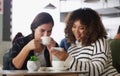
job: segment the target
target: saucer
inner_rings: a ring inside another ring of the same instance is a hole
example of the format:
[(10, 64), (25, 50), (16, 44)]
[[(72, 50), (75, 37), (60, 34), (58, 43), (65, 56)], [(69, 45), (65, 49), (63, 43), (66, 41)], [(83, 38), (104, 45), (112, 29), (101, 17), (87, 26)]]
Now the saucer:
[(37, 70), (40, 71), (46, 71), (48, 67), (41, 67)]
[(64, 71), (69, 69), (66, 67), (51, 67), (49, 68), (48, 69), (48, 70), (59, 71)]
[(41, 67), (37, 70), (40, 71), (64, 71), (69, 69), (66, 67)]

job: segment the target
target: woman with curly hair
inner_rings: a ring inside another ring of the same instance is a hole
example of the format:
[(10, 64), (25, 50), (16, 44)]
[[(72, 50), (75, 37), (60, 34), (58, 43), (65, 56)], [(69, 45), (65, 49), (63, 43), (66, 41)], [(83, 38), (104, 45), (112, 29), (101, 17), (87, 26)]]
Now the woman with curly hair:
[(64, 61), (65, 61), (65, 66), (68, 67), (73, 70), (88, 71), (88, 76), (114, 76), (114, 75), (118, 76), (118, 75), (120, 76), (117, 72), (116, 69), (113, 68), (112, 63), (112, 59), (111, 54), (108, 43), (107, 38), (107, 34), (103, 24), (99, 15), (97, 12), (89, 8), (81, 8), (74, 11), (69, 14), (66, 20), (66, 25), (65, 32), (68, 43), (70, 43), (70, 47), (68, 49), (66, 53), (64, 49), (62, 51), (52, 50), (52, 53), (61, 60)]

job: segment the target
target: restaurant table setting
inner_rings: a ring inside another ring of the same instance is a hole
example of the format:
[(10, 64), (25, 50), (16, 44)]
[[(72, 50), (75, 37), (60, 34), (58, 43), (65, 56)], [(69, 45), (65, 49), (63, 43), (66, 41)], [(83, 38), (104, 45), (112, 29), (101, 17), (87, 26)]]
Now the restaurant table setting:
[[(86, 71), (80, 71), (72, 70), (67, 67), (65, 67), (63, 66), (64, 62), (56, 61), (51, 62), (54, 64), (54, 65), (53, 67), (43, 67), (39, 66), (41, 67), (35, 69), (34, 66), (32, 66), (30, 63), (29, 65), (33, 67), (31, 68), (29, 66), (28, 70), (0, 70), (0, 74), (10, 76), (79, 76), (77, 75), (82, 76), (88, 76), (88, 72)], [(56, 66), (55, 64), (59, 64), (57, 65)], [(35, 63), (34, 65), (36, 66)]]
[(79, 76), (77, 75), (82, 76), (88, 76), (88, 72), (86, 71), (78, 71), (67, 69), (62, 70), (64, 69), (60, 70), (62, 69), (57, 69), (57, 70), (51, 67), (42, 67), (40, 68), (38, 69), (40, 70), (35, 71), (21, 70), (1, 70), (0, 73), (1, 75), (14, 76)]
[[(28, 60), (27, 65), (27, 70), (0, 70), (0, 74), (6, 75), (9, 76), (79, 76), (77, 75), (82, 76), (87, 76), (88, 74), (88, 72), (86, 71), (79, 71), (78, 69), (78, 71), (70, 69), (69, 68), (64, 66), (64, 61), (61, 61), (54, 57), (53, 61), (52, 62), (52, 67), (42, 67), (39, 62), (37, 57), (35, 56), (31, 56), (30, 60)], [(59, 51), (60, 51), (63, 49), (56, 47), (51, 48)]]

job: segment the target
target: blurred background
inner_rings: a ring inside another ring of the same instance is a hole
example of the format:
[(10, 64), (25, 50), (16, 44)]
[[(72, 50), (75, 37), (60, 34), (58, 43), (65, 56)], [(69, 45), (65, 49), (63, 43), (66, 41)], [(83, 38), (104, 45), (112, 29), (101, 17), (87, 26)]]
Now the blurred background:
[(0, 64), (2, 64), (2, 57), (6, 51), (8, 51), (12, 44), (11, 43), (11, 42), (14, 37), (18, 32), (22, 32), (23, 35), (26, 36), (31, 33), (30, 26), (35, 16), (40, 12), (47, 12), (51, 14), (54, 20), (55, 24), (54, 29), (53, 27), (52, 37), (59, 43), (62, 38), (64, 38), (64, 29), (65, 27), (64, 20), (67, 14), (72, 11), (76, 9), (81, 8), (88, 7), (94, 9), (99, 13), (101, 17), (105, 27), (108, 33), (108, 37), (111, 38), (113, 38), (117, 32), (117, 30), (120, 24), (120, 0), (0, 0)]

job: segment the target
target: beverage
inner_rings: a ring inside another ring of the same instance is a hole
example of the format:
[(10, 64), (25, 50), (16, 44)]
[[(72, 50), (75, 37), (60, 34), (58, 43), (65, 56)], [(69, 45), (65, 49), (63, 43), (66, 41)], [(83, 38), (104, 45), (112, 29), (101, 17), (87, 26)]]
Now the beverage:
[(52, 39), (48, 36), (44, 36), (40, 38), (42, 39), (42, 44), (45, 45), (49, 45), (51, 40)]

